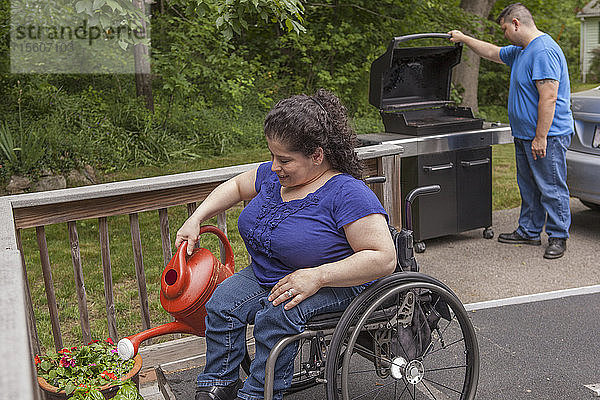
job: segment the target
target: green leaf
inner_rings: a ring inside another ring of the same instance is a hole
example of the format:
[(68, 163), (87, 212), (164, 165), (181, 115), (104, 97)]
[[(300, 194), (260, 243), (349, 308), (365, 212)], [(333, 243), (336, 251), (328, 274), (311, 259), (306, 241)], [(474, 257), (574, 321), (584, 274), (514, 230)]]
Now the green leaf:
[(127, 50), (128, 46), (128, 45), (124, 40), (123, 42), (122, 40), (118, 42), (118, 45), (125, 51)]
[(123, 8), (122, 7), (120, 4), (113, 0), (106, 0), (106, 3), (113, 11), (117, 10), (121, 12), (123, 12)]
[(70, 382), (66, 384), (65, 389), (64, 389), (66, 394), (69, 395), (75, 391), (76, 387), (73, 383)]
[(294, 27), (294, 31), (297, 33), (304, 32), (306, 32), (306, 28), (298, 22), (293, 20), (292, 19), (292, 23)]
[(75, 5), (75, 6), (77, 13), (81, 13), (89, 9), (90, 3), (89, 1), (83, 0), (79, 0)]
[(98, 10), (99, 9), (106, 4), (106, 0), (94, 0), (92, 5), (92, 9), (94, 10)]
[(288, 31), (289, 32), (293, 30), (294, 26), (292, 22), (292, 20), (288, 19), (285, 20), (285, 25)]
[[(52, 364), (49, 362), (45, 360), (41, 362), (40, 366), (42, 369), (42, 370), (46, 371), (50, 370), (51, 367), (52, 369)], [(11, 146), (11, 149), (14, 149), (14, 146)]]
[(96, 389), (90, 389), (86, 397), (87, 400), (105, 400), (105, 398), (101, 392)]
[(233, 34), (232, 28), (228, 26), (227, 28), (223, 30), (223, 34), (225, 38), (226, 41), (232, 40)]
[(96, 14), (94, 15), (89, 17), (88, 22), (90, 27), (94, 26), (98, 26), (100, 22), (99, 18)]
[(240, 35), (241, 33), (241, 28), (239, 22), (235, 20), (233, 20), (230, 25), (232, 26), (232, 28), (237, 35)]
[(219, 16), (216, 21), (215, 23), (217, 28), (220, 28), (223, 24), (224, 21), (222, 16)]
[(86, 398), (83, 392), (79, 391), (76, 391), (72, 398), (70, 399), (75, 400), (86, 400)]
[(123, 400), (137, 400), (138, 398), (138, 391), (136, 387), (132, 385), (128, 384), (123, 384), (117, 393), (117, 396), (121, 396), (120, 398)]

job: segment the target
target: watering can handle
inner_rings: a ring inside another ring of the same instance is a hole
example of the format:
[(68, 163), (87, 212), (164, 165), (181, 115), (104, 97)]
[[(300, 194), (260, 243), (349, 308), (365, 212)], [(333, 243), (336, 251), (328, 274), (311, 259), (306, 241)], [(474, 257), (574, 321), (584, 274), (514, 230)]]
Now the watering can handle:
[[(172, 259), (163, 273), (162, 279), (168, 282), (163, 294), (168, 298), (171, 299), (178, 298), (189, 285), (190, 275), (185, 267), (188, 259), (187, 251), (188, 241), (184, 240), (180, 245), (175, 256)], [(225, 250), (225, 268), (231, 272), (231, 276), (234, 272), (234, 257), (232, 248), (227, 238), (223, 232), (215, 226), (210, 225), (200, 226), (199, 236), (208, 232), (215, 234), (220, 240)], [(173, 274), (171, 279), (169, 274)]]
[(200, 227), (199, 235), (209, 232), (214, 234), (218, 237), (222, 244), (225, 251), (225, 268), (229, 270), (233, 275), (234, 271), (234, 256), (233, 251), (231, 245), (226, 236), (221, 230), (214, 226), (210, 225), (205, 225)]
[[(190, 277), (183, 266), (187, 265), (187, 247), (188, 243), (185, 239), (180, 245), (175, 256), (169, 263), (163, 274), (162, 279), (167, 281), (168, 285), (164, 293), (167, 298), (176, 298), (181, 295), (187, 286), (188, 286)], [(175, 272), (172, 285), (169, 281), (168, 273)]]

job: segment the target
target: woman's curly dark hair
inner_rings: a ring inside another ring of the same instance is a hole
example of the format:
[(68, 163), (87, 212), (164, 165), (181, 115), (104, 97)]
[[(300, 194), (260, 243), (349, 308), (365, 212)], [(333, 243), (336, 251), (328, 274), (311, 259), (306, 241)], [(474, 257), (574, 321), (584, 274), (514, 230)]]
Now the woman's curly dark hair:
[(264, 132), (267, 139), (276, 140), (283, 143), (292, 151), (300, 152), (309, 158), (319, 146), (323, 149), (325, 157), (334, 169), (340, 172), (349, 174), (358, 179), (362, 179), (362, 166), (354, 150), (357, 143), (356, 135), (349, 125), (346, 109), (338, 98), (332, 93), (324, 89), (320, 89), (312, 96), (301, 94), (279, 101), (267, 115), (264, 124)]

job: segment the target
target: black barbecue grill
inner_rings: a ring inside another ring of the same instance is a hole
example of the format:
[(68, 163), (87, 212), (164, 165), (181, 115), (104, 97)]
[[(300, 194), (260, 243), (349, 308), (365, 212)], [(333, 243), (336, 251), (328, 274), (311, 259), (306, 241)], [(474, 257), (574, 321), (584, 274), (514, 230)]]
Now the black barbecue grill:
[[(407, 193), (417, 187), (429, 185), (441, 185), (440, 193), (418, 199), (413, 208), (413, 227), (416, 244), (415, 248), (419, 253), (425, 250), (423, 240), (482, 227), (486, 238), (494, 237), (491, 227), (491, 146), (475, 136), (483, 130), (484, 120), (474, 117), (471, 108), (458, 106), (450, 100), (452, 68), (461, 62), (462, 44), (428, 47), (401, 47), (408, 41), (419, 39), (448, 39), (450, 35), (439, 33), (426, 33), (396, 37), (390, 43), (386, 52), (371, 64), (369, 102), (379, 109), (385, 129), (385, 134), (370, 134), (358, 136), (363, 145), (369, 145), (411, 137), (423, 138), (466, 131), (472, 132), (476, 144), (463, 149), (455, 145), (452, 151), (429, 152), (401, 159), (401, 193)], [(463, 137), (464, 142), (474, 142)]]
[(469, 107), (458, 107), (450, 100), (452, 68), (461, 62), (462, 44), (438, 47), (398, 47), (401, 43), (411, 40), (427, 38), (449, 38), (447, 34), (430, 33), (397, 37), (392, 40), (386, 52), (371, 64), (369, 102), (380, 110), (386, 132), (413, 135), (424, 135), (483, 128), (483, 120), (475, 117)]

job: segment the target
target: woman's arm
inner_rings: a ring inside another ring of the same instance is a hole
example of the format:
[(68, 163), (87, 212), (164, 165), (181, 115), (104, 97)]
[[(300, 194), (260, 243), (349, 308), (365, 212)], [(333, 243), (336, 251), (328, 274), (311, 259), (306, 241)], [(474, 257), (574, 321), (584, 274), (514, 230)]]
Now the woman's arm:
[(177, 232), (175, 246), (178, 247), (186, 239), (188, 243), (187, 248), (188, 255), (192, 253), (195, 244), (198, 238), (201, 223), (206, 220), (228, 209), (241, 201), (245, 201), (250, 200), (256, 196), (255, 183), (257, 168), (243, 173), (232, 178), (216, 187), (198, 207)]
[(396, 252), (385, 217), (381, 214), (371, 214), (344, 226), (344, 230), (348, 241), (355, 253), (344, 259), (336, 262), (324, 264), (317, 267), (297, 270), (281, 279), (272, 289), (269, 299), (275, 306), (290, 299), (287, 291), (291, 289), (293, 298), (285, 305), (285, 309), (290, 309), (315, 293), (322, 287), (348, 287), (365, 283), (390, 274), (394, 271), (396, 264)]

